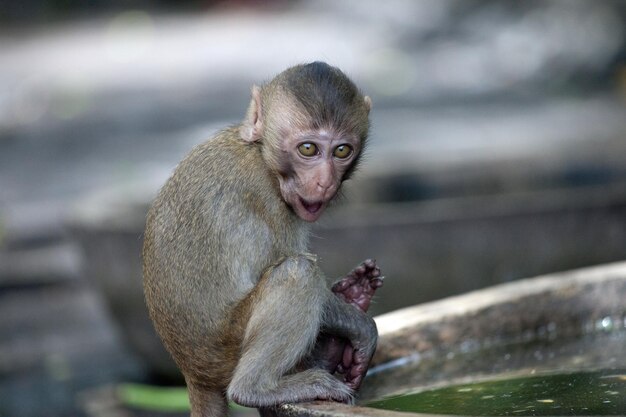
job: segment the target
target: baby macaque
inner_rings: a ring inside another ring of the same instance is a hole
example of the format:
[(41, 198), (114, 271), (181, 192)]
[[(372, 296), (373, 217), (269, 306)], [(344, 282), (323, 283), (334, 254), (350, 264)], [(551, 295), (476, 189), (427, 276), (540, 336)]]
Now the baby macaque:
[(379, 268), (372, 259), (362, 263), (330, 289), (313, 255), (308, 252), (309, 225), (318, 219), (337, 194), (342, 182), (352, 174), (363, 152), (368, 134), (371, 103), (340, 70), (320, 62), (291, 67), (260, 88), (255, 86), (247, 113), (241, 124), (228, 128), (190, 152), (161, 190), (148, 214), (143, 254), (145, 297), (155, 327), (183, 374), (188, 385), (193, 416), (226, 416), (228, 399), (245, 406), (270, 410), (280, 404), (320, 399), (350, 402), (365, 374), (378, 340), (375, 322), (365, 314), (375, 290), (383, 284)]

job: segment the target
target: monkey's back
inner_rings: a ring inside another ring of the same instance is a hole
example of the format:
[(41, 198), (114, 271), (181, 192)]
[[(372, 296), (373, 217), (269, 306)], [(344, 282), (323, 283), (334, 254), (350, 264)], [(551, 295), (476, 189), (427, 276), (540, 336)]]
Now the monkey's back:
[(307, 229), (281, 199), (277, 180), (264, 163), (259, 145), (246, 143), (239, 138), (235, 127), (195, 148), (179, 165), (172, 176), (162, 188), (148, 214), (143, 255), (145, 296), (151, 316), (164, 343), (187, 377), (194, 374), (206, 381), (229, 377), (236, 360), (230, 352), (241, 341), (246, 320), (246, 311), (236, 310), (238, 304), (254, 286), (266, 268), (280, 257), (306, 251)]

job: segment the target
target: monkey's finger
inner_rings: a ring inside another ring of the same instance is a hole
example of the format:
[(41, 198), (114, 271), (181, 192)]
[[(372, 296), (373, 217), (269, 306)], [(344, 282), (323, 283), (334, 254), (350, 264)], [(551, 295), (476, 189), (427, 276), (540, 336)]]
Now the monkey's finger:
[(363, 263), (366, 267), (370, 269), (374, 269), (376, 266), (376, 261), (371, 259), (368, 259), (363, 262)]
[(348, 382), (352, 384), (353, 389), (358, 389), (362, 382), (367, 370), (367, 366), (364, 365), (363, 367), (355, 367), (351, 368), (350, 373), (346, 378), (346, 382)]
[(363, 379), (363, 374), (360, 374), (352, 378), (350, 378), (346, 377), (345, 383), (352, 389), (357, 391), (360, 386)]
[(352, 346), (348, 345), (344, 350), (341, 364), (346, 370), (349, 369), (352, 364), (353, 360), (353, 354), (354, 350), (353, 350)]

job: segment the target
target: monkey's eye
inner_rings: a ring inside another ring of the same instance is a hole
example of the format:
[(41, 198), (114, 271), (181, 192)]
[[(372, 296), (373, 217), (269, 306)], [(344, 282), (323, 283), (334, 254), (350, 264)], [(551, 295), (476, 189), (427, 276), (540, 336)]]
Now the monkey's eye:
[(340, 159), (344, 159), (348, 157), (352, 154), (352, 149), (353, 148), (348, 145), (341, 145), (334, 149), (334, 156)]
[(317, 146), (315, 144), (306, 142), (308, 143), (299, 144), (298, 150), (300, 154), (306, 157), (310, 157), (316, 155), (318, 152)]

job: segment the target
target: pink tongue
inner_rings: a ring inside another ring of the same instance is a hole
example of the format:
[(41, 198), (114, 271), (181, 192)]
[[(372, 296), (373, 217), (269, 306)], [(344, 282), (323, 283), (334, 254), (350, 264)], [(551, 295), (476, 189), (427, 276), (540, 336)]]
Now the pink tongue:
[(304, 207), (308, 212), (313, 214), (315, 213), (321, 208), (322, 204), (321, 202), (314, 203), (308, 204), (310, 203), (303, 202)]

